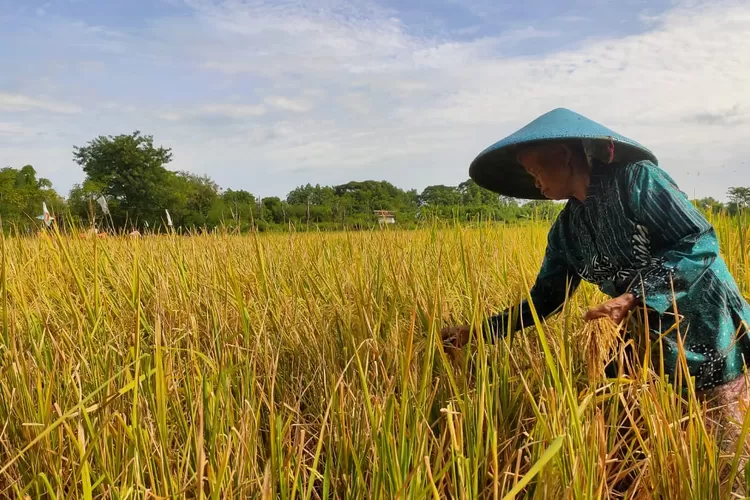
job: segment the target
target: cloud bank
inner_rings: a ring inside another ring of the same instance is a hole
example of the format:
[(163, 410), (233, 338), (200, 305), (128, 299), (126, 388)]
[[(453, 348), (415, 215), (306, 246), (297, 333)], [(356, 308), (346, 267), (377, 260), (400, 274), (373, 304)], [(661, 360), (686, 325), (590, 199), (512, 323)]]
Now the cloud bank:
[[(44, 16), (29, 16), (27, 30), (49, 25), (69, 35), (61, 45), (39, 40), (28, 49), (27, 57), (0, 62), (0, 70), (14, 69), (28, 81), (0, 80), (0, 109), (11, 117), (0, 128), (0, 163), (33, 164), (64, 190), (82, 173), (71, 161), (71, 148), (101, 134), (128, 133), (138, 128), (174, 150), (174, 167), (211, 175), (222, 186), (247, 189), (263, 196), (284, 195), (296, 185), (308, 182), (335, 183), (356, 179), (383, 179), (405, 188), (465, 181), (469, 163), (480, 150), (545, 112), (559, 106), (571, 108), (649, 146), (689, 195), (723, 197), (728, 186), (749, 184), (747, 131), (750, 111), (750, 3), (737, 1), (675, 3), (659, 13), (646, 12), (627, 30), (586, 30), (586, 24), (612, 21), (561, 15), (550, 28), (512, 22), (495, 33), (472, 23), (456, 24), (444, 16), (439, 23), (411, 24), (399, 8), (370, 3), (330, 0), (266, 2), (190, 0), (128, 26), (97, 26), (88, 21), (65, 18), (47, 5)], [(474, 2), (466, 15), (476, 18), (491, 5)]]

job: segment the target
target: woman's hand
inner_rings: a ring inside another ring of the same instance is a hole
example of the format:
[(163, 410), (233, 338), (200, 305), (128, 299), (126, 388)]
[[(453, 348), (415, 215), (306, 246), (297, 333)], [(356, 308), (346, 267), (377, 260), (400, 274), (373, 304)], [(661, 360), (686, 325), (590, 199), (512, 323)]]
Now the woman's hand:
[(601, 318), (608, 317), (617, 325), (625, 318), (629, 311), (633, 309), (637, 304), (637, 300), (635, 296), (629, 293), (627, 293), (616, 298), (610, 300), (594, 308), (588, 310), (584, 317), (585, 321), (589, 321)]
[(469, 341), (471, 332), (469, 326), (453, 326), (444, 328), (441, 331), (441, 337), (444, 345), (460, 349), (464, 347)]
[(446, 354), (447, 354), (452, 358), (453, 362), (460, 362), (462, 359), (463, 347), (468, 344), (471, 336), (471, 329), (467, 326), (454, 326), (441, 329), (441, 337)]

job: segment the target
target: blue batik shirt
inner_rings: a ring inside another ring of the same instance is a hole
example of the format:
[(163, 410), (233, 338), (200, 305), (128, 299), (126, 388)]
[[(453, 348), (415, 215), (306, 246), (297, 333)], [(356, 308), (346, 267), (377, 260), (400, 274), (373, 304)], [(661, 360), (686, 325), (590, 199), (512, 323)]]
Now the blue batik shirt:
[[(668, 375), (674, 374), (678, 360), (677, 333), (683, 338), (687, 364), (697, 389), (704, 389), (725, 383), (741, 375), (744, 365), (743, 356), (750, 358), (750, 340), (746, 336), (750, 317), (750, 308), (720, 255), (718, 241), (713, 227), (677, 186), (670, 176), (650, 161), (605, 165), (594, 161), (586, 201), (570, 199), (550, 230), (544, 261), (530, 295), (538, 315), (543, 318), (557, 312), (569, 294), (575, 290), (583, 279), (598, 286), (607, 295), (614, 297), (631, 292), (647, 306), (652, 339), (661, 338), (661, 354)], [(533, 324), (528, 302), (524, 301), (510, 326), (511, 309), (489, 319), (491, 328), (496, 333), (511, 332)], [(680, 318), (678, 328), (672, 328), (676, 317)]]

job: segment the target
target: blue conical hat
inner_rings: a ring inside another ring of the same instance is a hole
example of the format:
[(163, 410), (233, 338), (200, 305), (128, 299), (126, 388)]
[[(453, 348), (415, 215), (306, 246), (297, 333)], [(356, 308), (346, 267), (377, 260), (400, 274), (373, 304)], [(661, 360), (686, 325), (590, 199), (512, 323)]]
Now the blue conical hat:
[(545, 199), (544, 195), (536, 188), (534, 180), (516, 160), (516, 153), (520, 147), (525, 147), (535, 143), (578, 140), (614, 145), (614, 162), (619, 163), (647, 160), (657, 163), (656, 157), (650, 150), (633, 140), (623, 136), (579, 114), (564, 108), (558, 108), (539, 117), (521, 129), (484, 150), (476, 158), (470, 166), (469, 175), (480, 186), (506, 196), (527, 199)]

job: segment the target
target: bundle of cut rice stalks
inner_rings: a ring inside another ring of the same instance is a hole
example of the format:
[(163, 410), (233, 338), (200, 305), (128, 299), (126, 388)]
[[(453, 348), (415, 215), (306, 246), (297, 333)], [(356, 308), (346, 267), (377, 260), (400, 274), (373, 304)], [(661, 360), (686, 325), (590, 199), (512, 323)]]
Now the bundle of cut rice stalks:
[(601, 380), (605, 375), (605, 368), (616, 355), (618, 348), (623, 341), (622, 334), (623, 329), (608, 318), (602, 318), (587, 322), (582, 332), (582, 346), (584, 350), (583, 357), (586, 363), (586, 370), (589, 380), (596, 381)]

